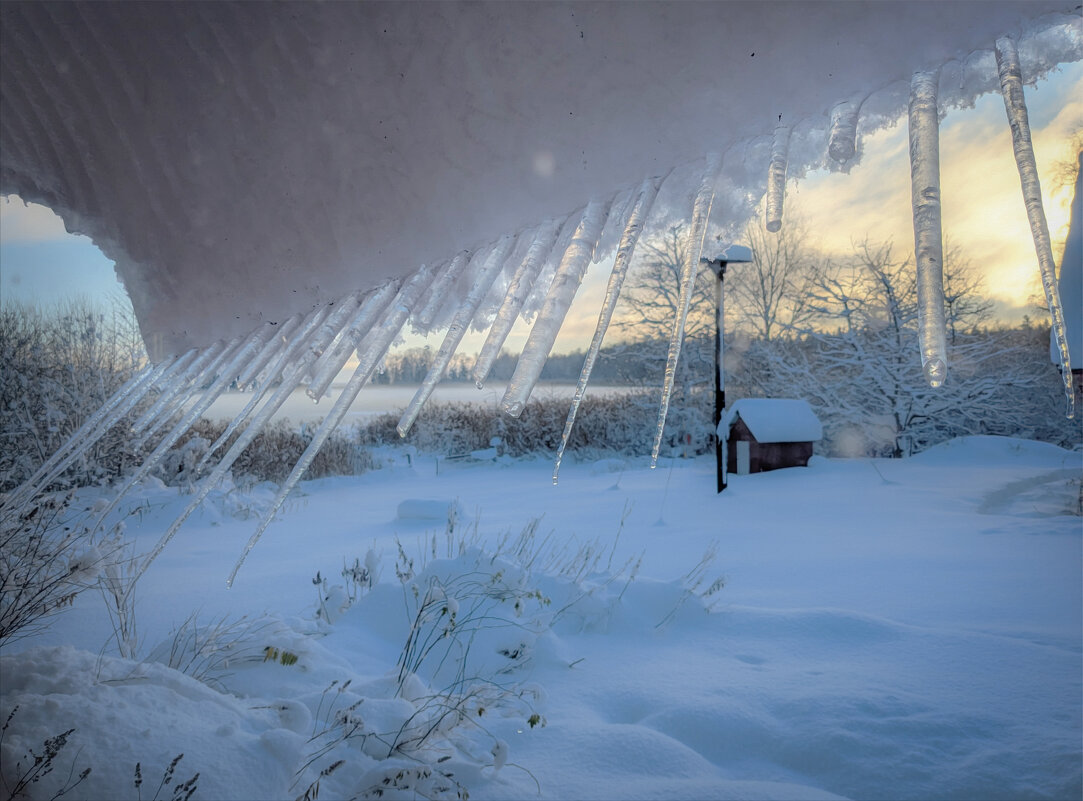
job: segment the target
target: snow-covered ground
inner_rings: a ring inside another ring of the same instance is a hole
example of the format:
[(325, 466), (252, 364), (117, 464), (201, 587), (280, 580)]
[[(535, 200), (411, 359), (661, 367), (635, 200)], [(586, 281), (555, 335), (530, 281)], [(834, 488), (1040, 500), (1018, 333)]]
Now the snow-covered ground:
[[(137, 612), (143, 655), (167, 659), (171, 630), (197, 611), (200, 625), (249, 616), (232, 637), (190, 655), (204, 683), (157, 663), (116, 660), (104, 604), (88, 592), (45, 633), (4, 649), (0, 715), (19, 707), (2, 741), (4, 770), (48, 737), (76, 728), (34, 797), (49, 798), (73, 770), (93, 769), (72, 795), (89, 798), (134, 798), (133, 767), (141, 762), (143, 797), (150, 797), (171, 759), (183, 752), (173, 784), (199, 772), (195, 799), (292, 799), (303, 795), (326, 767), (346, 761), (320, 780), (319, 799), (351, 798), (374, 786), (386, 797), (416, 797), (405, 786), (419, 758), (436, 769), (412, 785), (424, 795), (454, 797), (458, 781), (474, 799), (703, 798), (1078, 799), (1083, 791), (1080, 455), (1028, 440), (976, 437), (953, 441), (906, 460), (813, 460), (809, 467), (731, 479), (730, 488), (716, 496), (713, 459), (674, 460), (651, 472), (642, 461), (565, 462), (559, 486), (551, 486), (549, 460), (453, 463), (420, 456), (362, 476), (306, 482), (252, 552), (230, 591), (224, 581), (256, 522), (243, 516), (270, 500), (266, 489), (213, 493), (139, 583)], [(188, 500), (179, 490), (148, 486), (131, 503), (127, 532), (146, 551)], [(344, 612), (341, 570), (379, 556), (379, 581)], [(433, 617), (415, 628), (414, 655), (435, 648), (399, 689), (397, 665), (420, 601)], [(564, 559), (523, 569), (523, 556), (567, 543)], [(689, 596), (687, 575), (713, 545), (718, 555)], [(396, 575), (397, 538), (414, 561), (413, 576), (402, 583)], [(456, 502), (462, 513), (448, 546), (442, 511)], [(539, 518), (533, 545), (514, 552), (524, 526)], [(451, 611), (457, 611), (458, 640), (438, 638)], [(457, 678), (464, 691), (457, 700), (432, 696)], [(592, 542), (600, 543), (598, 561), (574, 576)], [(320, 618), (316, 573), (329, 579)], [(464, 675), (456, 657), (470, 644)], [(726, 586), (701, 599), (719, 576)]]

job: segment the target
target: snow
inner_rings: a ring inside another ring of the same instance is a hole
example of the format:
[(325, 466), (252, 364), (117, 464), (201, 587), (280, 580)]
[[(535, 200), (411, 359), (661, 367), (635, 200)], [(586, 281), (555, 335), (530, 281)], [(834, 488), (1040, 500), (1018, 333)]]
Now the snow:
[(823, 435), (821, 423), (807, 402), (802, 399), (781, 399), (745, 398), (737, 401), (727, 409), (719, 425), (719, 434), (728, 439), (729, 430), (738, 418), (744, 421), (755, 438), (761, 443), (812, 442), (820, 440)]
[[(1067, 0), (1015, 0), (972, 4), (875, 3), (857, 8), (851, 3), (320, 3), (259, 8), (245, 3), (51, 4), (7, 2), (0, 9), (0, 47), (7, 59), (0, 80), (0, 192), (51, 207), (72, 231), (88, 234), (117, 267), (155, 358), (237, 335), (377, 285), (575, 209), (591, 197), (623, 190), (714, 150), (738, 152), (782, 122), (795, 128), (788, 173), (796, 176), (825, 157), (830, 110), (843, 100), (859, 105), (917, 70), (957, 67), (941, 99), (946, 107), (965, 105), (996, 86), (988, 56), (998, 35), (1016, 37), (1027, 81), (1080, 56), (1079, 13)], [(727, 171), (734, 191), (721, 208), (748, 215), (747, 198), (763, 195), (767, 153)]]
[[(246, 615), (227, 650), (180, 651), (231, 661), (205, 666), (203, 683), (157, 662), (113, 658), (109, 624), (100, 598), (86, 593), (41, 635), (6, 646), (0, 658), (0, 716), (19, 706), (1, 744), (4, 770), (46, 738), (75, 727), (53, 770), (33, 791), (47, 799), (72, 767), (93, 769), (74, 797), (133, 797), (133, 767), (140, 761), (146, 797), (179, 752), (178, 782), (200, 773), (195, 798), (297, 798), (334, 758), (347, 762), (320, 781), (320, 799), (344, 798), (418, 764), (399, 756), (382, 761), (376, 739), (333, 744), (300, 778), (294, 774), (327, 739), (311, 738), (337, 708), (368, 732), (398, 732), (425, 703), (427, 681), (452, 664), (407, 679), (398, 695), (396, 661), (409, 633), (410, 586), (442, 588), (431, 609), (469, 619), (471, 595), (452, 589), (466, 575), (503, 583), (510, 599), (487, 606), (486, 617), (517, 625), (478, 629), (470, 654), (484, 667), (501, 668), (529, 653), (528, 663), (500, 675), (499, 686), (520, 693), (507, 704), (438, 734), (427, 757), (467, 786), (471, 798), (683, 798), (788, 799), (867, 798), (1078, 798), (1082, 789), (1083, 589), (1079, 493), (1082, 456), (1041, 442), (969, 436), (904, 460), (811, 460), (808, 468), (732, 477), (726, 493), (714, 494), (714, 458), (662, 461), (663, 483), (643, 459), (564, 464), (560, 486), (549, 483), (550, 459), (455, 464), (420, 454), (366, 475), (302, 483), (227, 592), (225, 576), (269, 494), (227, 486), (189, 521), (190, 535), (166, 548), (139, 585), (137, 611), (144, 654), (166, 659), (173, 628), (195, 613), (198, 633)], [(576, 550), (596, 542), (602, 558), (594, 571), (570, 579), (540, 560), (527, 571), (505, 544), (539, 516), (535, 540)], [(183, 492), (150, 482), (129, 498), (128, 534), (147, 549), (189, 499)], [(466, 510), (449, 538), (443, 522), (399, 513), (402, 502)], [(688, 575), (713, 545), (718, 554), (691, 595)], [(415, 564), (405, 586), (396, 575), (397, 539)], [(348, 563), (374, 577), (359, 590), (339, 575)], [(632, 582), (605, 582), (628, 560), (642, 559)], [(594, 588), (556, 617), (579, 587)], [(700, 598), (717, 576), (726, 586)]]

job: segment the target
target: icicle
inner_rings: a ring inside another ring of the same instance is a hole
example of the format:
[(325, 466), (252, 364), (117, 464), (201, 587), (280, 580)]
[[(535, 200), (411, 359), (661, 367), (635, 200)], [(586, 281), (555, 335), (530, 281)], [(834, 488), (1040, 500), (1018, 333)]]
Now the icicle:
[[(296, 353), (306, 342), (316, 328), (320, 326), (330, 311), (330, 307), (322, 306), (310, 312), (300, 330), (284, 342), (284, 346), (268, 369), (267, 375), (244, 408), (229, 424), (226, 429), (210, 447), (197, 466), (196, 472), (200, 474), (212, 456), (229, 438), (238, 427), (244, 424), (260, 402), (274, 386), (277, 380), (279, 388), (286, 386), (286, 390), (282, 396), (283, 401), (290, 395), (303, 375), (303, 370), (307, 369), (307, 363), (300, 365), (301, 375), (288, 374), (293, 379), (292, 384), (287, 376), (288, 366)], [(250, 428), (254, 427), (253, 436), (262, 428), (262, 421), (258, 426), (254, 421)], [(281, 404), (281, 400), (267, 416), (267, 420)]]
[(453, 259), (434, 281), (426, 295), (427, 299), (415, 318), (415, 324), (424, 330), (431, 326), (437, 313), (447, 300), (456, 280), (461, 276), (470, 261), (470, 252), (464, 251), (456, 255)]
[(786, 179), (788, 152), (791, 133), (790, 127), (780, 124), (775, 128), (768, 177), (765, 214), (767, 231), (774, 233), (781, 230)]
[[(220, 482), (232, 465), (294, 391), (321, 351), (326, 347), (333, 337), (333, 326), (322, 325), (330, 313), (330, 307), (325, 306), (311, 313), (299, 332), (288, 342), (286, 350), (280, 354), (260, 390), (211, 448), (197, 469), (201, 469), (210, 453), (214, 452), (236, 427), (243, 422), (270, 388), (276, 376), (281, 378), (274, 392), (204, 481), (196, 495), (183, 512), (171, 525), (142, 563), (136, 578), (142, 575), (176, 533), (184, 522), (206, 497)], [(302, 351), (301, 356), (285, 368), (298, 349)]]
[(177, 360), (160, 382), (159, 395), (155, 401), (132, 425), (132, 433), (137, 434), (156, 418), (169, 403), (187, 386), (202, 367), (212, 356), (213, 349), (224, 346), (224, 343), (218, 342), (203, 350), (191, 349)]
[(273, 359), (287, 346), (288, 339), (302, 319), (302, 315), (298, 314), (291, 317), (275, 328), (271, 342), (274, 346), (266, 349), (255, 359), (250, 362), (244, 368), (237, 377), (236, 383), (238, 390), (243, 391), (268, 364)]
[(843, 163), (853, 158), (856, 152), (856, 132), (859, 109), (859, 103), (851, 100), (838, 103), (831, 111), (831, 121), (828, 145), (828, 155), (837, 162)]
[(502, 400), (502, 409), (513, 418), (520, 415), (538, 378), (592, 257), (607, 217), (609, 202), (593, 200), (588, 205), (557, 270), (542, 308), (528, 338)]
[(74, 460), (84, 453), (134, 407), (178, 359), (174, 358), (153, 366), (148, 365), (125, 384), (52, 455), (35, 473), (5, 499), (3, 506), (12, 509), (19, 509), (67, 469)]
[(217, 360), (207, 367), (202, 375), (209, 374), (214, 376), (214, 380), (196, 403), (190, 407), (134, 473), (127, 479), (113, 499), (96, 520), (95, 529), (99, 527), (105, 519), (132, 487), (147, 476), (163, 457), (234, 379), (240, 366), (258, 350), (266, 347), (273, 332), (268, 325), (262, 325), (246, 339), (236, 338), (229, 348), (223, 351), (222, 356), (228, 356), (226, 366), (219, 370), (216, 366)]
[(1014, 153), (1020, 178), (1023, 197), (1034, 243), (1043, 287), (1052, 321), (1052, 326), (1066, 398), (1066, 417), (1072, 419), (1075, 413), (1075, 403), (1069, 350), (1063, 310), (1056, 277), (1056, 270), (1052, 255), (1048, 225), (1044, 210), (1038, 173), (1032, 145), (1028, 113), (1025, 101), (1018, 53), (1014, 41), (1007, 36), (996, 40), (995, 51), (1001, 88), (1012, 136)]
[(400, 281), (395, 280), (388, 283), (370, 295), (354, 317), (343, 331), (336, 344), (328, 348), (313, 368), (315, 375), (306, 390), (308, 397), (318, 403), (353, 352), (362, 338), (385, 310), (399, 289)]
[(483, 267), (470, 291), (459, 307), (436, 356), (424, 380), (401, 417), (397, 427), (400, 437), (405, 437), (420, 412), (421, 408), (431, 395), (437, 383), (442, 379), (453, 356), (479, 307), (505, 263), (514, 246), (516, 240), (514, 236), (507, 235), (500, 240), (487, 256)]
[(333, 344), (349, 321), (360, 309), (362, 292), (355, 292), (339, 300), (329, 312), (325, 320), (321, 325), (319, 331), (312, 338), (309, 344), (314, 346), (319, 342), (318, 349), (312, 351), (317, 360), (325, 351), (333, 347)]
[(189, 402), (194, 395), (217, 376), (222, 365), (229, 360), (243, 347), (245, 340), (239, 335), (224, 346), (197, 374), (186, 391), (177, 393), (164, 412), (149, 422), (142, 434), (133, 444), (133, 449), (138, 451)]
[(563, 220), (554, 219), (538, 227), (533, 241), (511, 280), (507, 292), (480, 352), (472, 372), (476, 386), (480, 389), (483, 385), (541, 270), (561, 228)]
[(655, 178), (644, 181), (638, 192), (633, 209), (629, 216), (617, 250), (607, 288), (593, 338), (585, 358), (556, 457), (553, 474), (553, 483), (557, 484), (562, 459), (583, 397), (603, 340), (611, 320), (639, 238), (658, 192), (660, 181)]
[(703, 244), (714, 196), (714, 185), (721, 167), (721, 157), (717, 154), (710, 154), (707, 158), (706, 168), (694, 202), (691, 221), (688, 230), (685, 248), (687, 262), (682, 266), (676, 317), (669, 347), (661, 400), (650, 464), (652, 470), (656, 467), (676, 374), (685, 328), (695, 284)]
[[(402, 329), (412, 309), (432, 280), (432, 271), (423, 266), (403, 287), (380, 327), (367, 338), (358, 366), (327, 416), (322, 422), (305, 451), (281, 487), (274, 501), (251, 536), (228, 578), (227, 586), (232, 587), (240, 568), (290, 492), (308, 468), (326, 439), (341, 421), (361, 389), (370, 379), (377, 366)], [(163, 540), (151, 555), (155, 555), (165, 546)]]
[(943, 268), (939, 158), (938, 72), (916, 72), (912, 79), (909, 106), (909, 139), (918, 301), (918, 324), (919, 346), (925, 378), (932, 387), (941, 387), (947, 375), (943, 281)]

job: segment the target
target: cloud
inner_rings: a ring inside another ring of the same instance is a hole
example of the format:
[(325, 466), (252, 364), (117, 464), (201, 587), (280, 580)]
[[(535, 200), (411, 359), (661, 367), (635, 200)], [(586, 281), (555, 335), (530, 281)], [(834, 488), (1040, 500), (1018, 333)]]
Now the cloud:
[(47, 207), (33, 203), (25, 203), (17, 195), (9, 195), (0, 200), (0, 243), (9, 244), (28, 244), (62, 240), (71, 236), (66, 230), (63, 222), (60, 217)]
[[(972, 109), (950, 111), (941, 128), (940, 157), (944, 243), (956, 246), (984, 277), (986, 292), (996, 301), (1005, 318), (1018, 318), (1028, 296), (1041, 291), (1036, 257), (1013, 154), (1011, 136), (1000, 95), (996, 92), (979, 98)], [(797, 185), (793, 205), (826, 251), (848, 254), (850, 239), (894, 240), (896, 257), (912, 256), (912, 228), (907, 128), (905, 118), (896, 126), (865, 137), (863, 163), (852, 168), (849, 175), (818, 173)], [(1034, 144), (1054, 256), (1058, 264), (1070, 216), (1071, 187), (1058, 186), (1057, 163), (1075, 156), (1070, 149), (1072, 136), (1083, 127), (1083, 103), (1077, 90), (1083, 85), (1083, 69), (1073, 63), (1049, 80), (1027, 89)]]

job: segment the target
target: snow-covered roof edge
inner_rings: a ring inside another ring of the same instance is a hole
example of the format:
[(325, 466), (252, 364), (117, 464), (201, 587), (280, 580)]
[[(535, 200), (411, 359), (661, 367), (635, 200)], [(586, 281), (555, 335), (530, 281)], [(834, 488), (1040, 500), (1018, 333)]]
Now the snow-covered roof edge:
[(806, 400), (798, 399), (752, 398), (739, 400), (728, 409), (719, 425), (718, 434), (728, 439), (729, 430), (738, 418), (742, 419), (758, 442), (765, 443), (801, 442), (821, 440), (823, 435), (822, 425)]

